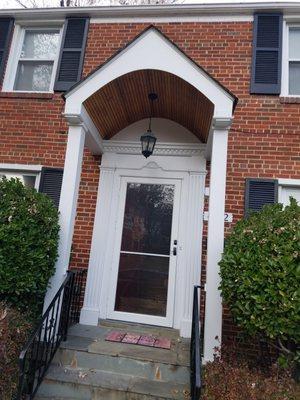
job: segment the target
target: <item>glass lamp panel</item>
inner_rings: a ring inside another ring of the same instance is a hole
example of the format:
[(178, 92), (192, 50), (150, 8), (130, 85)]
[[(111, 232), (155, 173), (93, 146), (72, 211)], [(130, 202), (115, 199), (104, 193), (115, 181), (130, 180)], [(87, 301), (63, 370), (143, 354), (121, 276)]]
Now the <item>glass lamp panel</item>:
[(300, 28), (294, 27), (296, 28), (290, 28), (289, 31), (289, 59), (299, 59), (300, 61)]
[(27, 62), (19, 62), (14, 89), (14, 90), (31, 91), (49, 91), (52, 73), (53, 66), (53, 62), (48, 62), (42, 63), (25, 61)]
[(56, 56), (58, 51), (59, 37), (59, 30), (53, 31), (26, 31), (22, 49), (21, 54), (21, 58), (42, 59), (54, 59)]
[(121, 254), (120, 258), (117, 288), (115, 306), (115, 310), (118, 311), (166, 317), (167, 296), (168, 290), (169, 264), (169, 257), (150, 256), (146, 255), (125, 254)]
[(300, 95), (300, 62), (290, 62), (289, 65), (289, 94), (294, 95)]
[(170, 251), (170, 245), (173, 209), (174, 193), (174, 185), (156, 184), (128, 183), (125, 207), (122, 238), (121, 250), (126, 251), (147, 253), (156, 254), (169, 255)]

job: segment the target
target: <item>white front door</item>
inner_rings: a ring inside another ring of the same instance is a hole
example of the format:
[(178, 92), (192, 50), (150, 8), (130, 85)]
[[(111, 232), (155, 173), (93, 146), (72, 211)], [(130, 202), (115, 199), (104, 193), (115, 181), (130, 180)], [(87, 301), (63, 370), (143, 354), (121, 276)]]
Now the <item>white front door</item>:
[(180, 197), (181, 193), (181, 181), (175, 179), (121, 177), (120, 203), (116, 229), (116, 240), (112, 266), (111, 283), (109, 292), (107, 318), (132, 322), (168, 326), (173, 326), (173, 316), (176, 270), (176, 263)]

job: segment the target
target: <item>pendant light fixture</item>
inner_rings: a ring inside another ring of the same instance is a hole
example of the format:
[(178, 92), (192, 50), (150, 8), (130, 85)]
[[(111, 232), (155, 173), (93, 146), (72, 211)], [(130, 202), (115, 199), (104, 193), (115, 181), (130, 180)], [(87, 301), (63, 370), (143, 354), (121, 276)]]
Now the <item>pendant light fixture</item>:
[(158, 97), (156, 93), (149, 93), (148, 96), (150, 103), (150, 109), (149, 126), (147, 132), (142, 135), (140, 139), (141, 141), (142, 150), (142, 154), (147, 158), (151, 155), (153, 154), (153, 153), (157, 138), (156, 138), (151, 129), (151, 125), (153, 113), (153, 101), (157, 100)]

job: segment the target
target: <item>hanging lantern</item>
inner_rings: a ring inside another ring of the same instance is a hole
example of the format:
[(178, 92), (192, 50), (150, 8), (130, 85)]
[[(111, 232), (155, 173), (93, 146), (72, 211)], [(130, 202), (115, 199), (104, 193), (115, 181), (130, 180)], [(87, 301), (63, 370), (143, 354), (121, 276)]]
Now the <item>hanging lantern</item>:
[(151, 130), (148, 129), (146, 133), (141, 136), (142, 154), (147, 158), (151, 155), (152, 155), (155, 145), (157, 139), (156, 138), (153, 134)]
[(149, 126), (147, 132), (142, 135), (140, 139), (141, 141), (142, 150), (142, 154), (147, 158), (151, 155), (153, 154), (153, 153), (157, 138), (156, 138), (151, 129), (151, 124), (153, 108), (153, 101), (157, 99), (157, 94), (153, 93), (149, 93), (148, 97), (150, 101), (150, 109)]

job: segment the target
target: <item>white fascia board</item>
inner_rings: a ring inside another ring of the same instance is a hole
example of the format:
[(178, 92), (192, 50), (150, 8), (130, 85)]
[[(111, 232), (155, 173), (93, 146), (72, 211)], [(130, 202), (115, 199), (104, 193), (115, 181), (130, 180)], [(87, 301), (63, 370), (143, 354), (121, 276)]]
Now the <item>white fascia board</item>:
[(43, 166), (41, 165), (33, 164), (35, 165), (26, 164), (22, 164), (4, 163), (0, 163), (0, 170), (15, 171), (37, 172), (39, 172), (41, 171)]
[(167, 17), (178, 16), (215, 15), (251, 15), (254, 11), (265, 10), (278, 10), (282, 11), (286, 14), (291, 14), (299, 13), (300, 9), (300, 5), (298, 0), (290, 1), (282, 1), (278, 2), (274, 1), (264, 1), (256, 0), (251, 2), (240, 0), (234, 0), (228, 1), (224, 0), (213, 3), (203, 2), (196, 4), (185, 4), (134, 6), (87, 7), (47, 8), (25, 9), (4, 9), (0, 10), (0, 16), (11, 16), (18, 20), (27, 19), (49, 19), (64, 18), (68, 16), (86, 15), (92, 18), (114, 18), (143, 17), (147, 16), (150, 17), (163, 16)]

